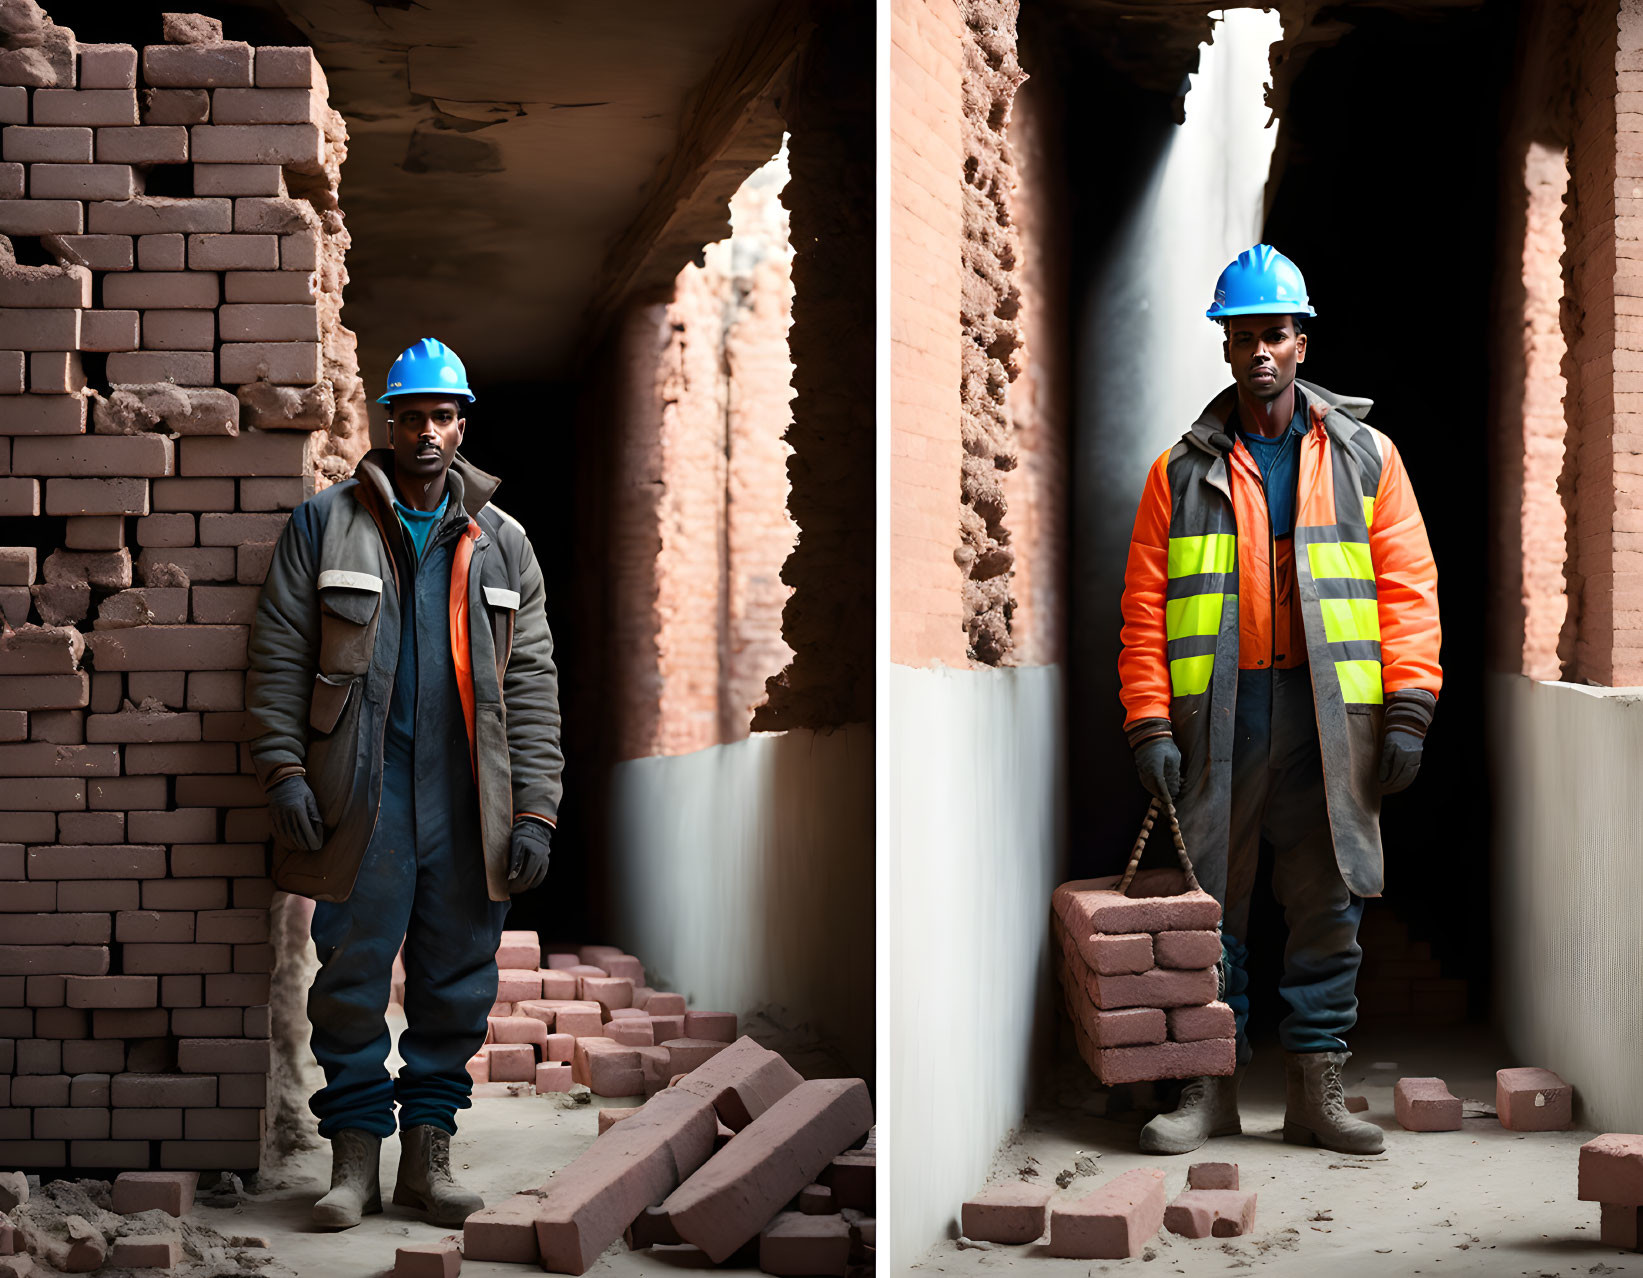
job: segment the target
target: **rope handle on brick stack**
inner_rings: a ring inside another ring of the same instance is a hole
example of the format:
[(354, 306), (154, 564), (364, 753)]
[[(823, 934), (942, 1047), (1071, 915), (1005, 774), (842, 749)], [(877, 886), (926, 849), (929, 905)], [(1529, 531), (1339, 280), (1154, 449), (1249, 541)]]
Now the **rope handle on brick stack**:
[(1201, 890), (1185, 847), (1184, 840), (1173, 801), (1153, 796), (1144, 819), (1125, 871), (1118, 885), (1118, 891), (1126, 895), (1136, 872), (1161, 805), (1167, 814), (1175, 849), (1188, 886), (1188, 890), (1195, 891)]

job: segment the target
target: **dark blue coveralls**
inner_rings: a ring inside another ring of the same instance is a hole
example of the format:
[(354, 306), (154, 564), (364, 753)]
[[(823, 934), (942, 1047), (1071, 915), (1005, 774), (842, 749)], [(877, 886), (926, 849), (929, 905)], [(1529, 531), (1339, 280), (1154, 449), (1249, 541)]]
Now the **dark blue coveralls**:
[[(1336, 861), (1327, 808), (1310, 666), (1240, 669), (1234, 721), (1227, 901), (1222, 940), (1227, 962), (1227, 1002), (1235, 1012), (1238, 1063), (1246, 1063), (1252, 1056), (1246, 1030), (1249, 1010), (1246, 933), (1261, 838), (1274, 849), (1272, 890), (1285, 914), (1288, 931), (1280, 993), (1291, 1009), (1278, 1026), (1282, 1049), (1297, 1053), (1347, 1051), (1344, 1036), (1356, 1022), (1355, 984), (1362, 953), (1356, 938), (1364, 902), (1345, 885)], [(1309, 425), (1303, 397), (1297, 390), (1295, 415), (1286, 434), (1271, 440), (1239, 429), (1239, 434), (1260, 469), (1274, 538), (1292, 537), (1297, 497), (1299, 447)]]
[[(489, 900), (469, 742), (452, 660), (449, 626), (449, 595), (454, 546), (465, 521), (443, 521), (446, 503), (426, 516), (396, 503), (404, 529), (399, 656), (385, 731), (382, 791), (376, 824), (351, 895), (344, 903), (317, 902), (311, 928), (321, 965), (307, 999), (313, 1049), (327, 1082), (310, 1100), (323, 1138), (350, 1127), (386, 1137), (395, 1132), (394, 1102), (401, 1130), (427, 1123), (455, 1134), (455, 1112), (472, 1104), (467, 1062), (483, 1042), (499, 984), (495, 957), (509, 904)], [(398, 1042), (403, 1065), (395, 1081), (385, 1068), (391, 1038), (385, 1020), (395, 956), (404, 942), (406, 1028)]]

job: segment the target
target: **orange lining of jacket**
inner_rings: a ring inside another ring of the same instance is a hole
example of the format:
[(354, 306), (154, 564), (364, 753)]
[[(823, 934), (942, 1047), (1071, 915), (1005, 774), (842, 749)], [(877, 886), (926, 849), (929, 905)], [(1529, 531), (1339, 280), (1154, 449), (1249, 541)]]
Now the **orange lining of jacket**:
[(453, 664), (470, 747), (470, 762), (477, 784), (477, 760), (475, 703), (468, 620), (468, 578), (474, 542), (482, 530), (471, 518), (456, 547), (451, 578), (449, 614)]

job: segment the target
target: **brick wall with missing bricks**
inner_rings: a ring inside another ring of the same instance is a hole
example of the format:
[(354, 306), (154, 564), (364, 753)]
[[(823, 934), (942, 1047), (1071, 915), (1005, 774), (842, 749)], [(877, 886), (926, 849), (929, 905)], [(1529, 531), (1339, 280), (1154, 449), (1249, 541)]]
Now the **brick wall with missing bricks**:
[(167, 14), (154, 46), (88, 44), (38, 14), (0, 48), (0, 424), (0, 1093), (0, 1167), (242, 1169), (259, 1164), (269, 1037), (267, 818), (244, 744), (254, 733), (242, 701), (248, 627), (273, 543), (292, 507), (351, 468), (366, 447), (366, 417), (352, 334), (339, 322), (347, 236), (336, 197), (346, 135), (311, 50), (227, 41), (214, 19)]

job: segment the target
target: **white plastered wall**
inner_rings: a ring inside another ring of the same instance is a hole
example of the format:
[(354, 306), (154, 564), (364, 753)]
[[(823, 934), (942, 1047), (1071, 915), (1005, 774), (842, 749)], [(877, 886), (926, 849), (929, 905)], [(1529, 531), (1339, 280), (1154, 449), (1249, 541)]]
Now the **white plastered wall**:
[(874, 960), (873, 729), (858, 723), (827, 732), (757, 733), (745, 740), (681, 755), (627, 760), (613, 770), (610, 880), (618, 939), (647, 963), (647, 975), (686, 995), (692, 1007), (746, 1013), (779, 1007), (792, 1024), (811, 1024), (855, 1072), (872, 1077)]
[(884, 954), (890, 965), (891, 1151), (893, 1173), (892, 1262), (898, 1274), (951, 1227), (962, 1201), (984, 1182), (996, 1144), (1020, 1121), (1049, 1036), (1051, 999), (1047, 909), (1061, 866), (1064, 759), (1061, 673), (1055, 666), (981, 671), (917, 670), (892, 664), (888, 669), (890, 836), (890, 916)]
[(1596, 1131), (1643, 1131), (1643, 925), (1643, 785), (1639, 784), (1639, 761), (1643, 759), (1643, 688), (1608, 689), (1496, 674), (1489, 681), (1496, 856), (1495, 907), (1497, 1017), (1516, 1062), (1553, 1069), (1575, 1088), (1578, 1124)]

